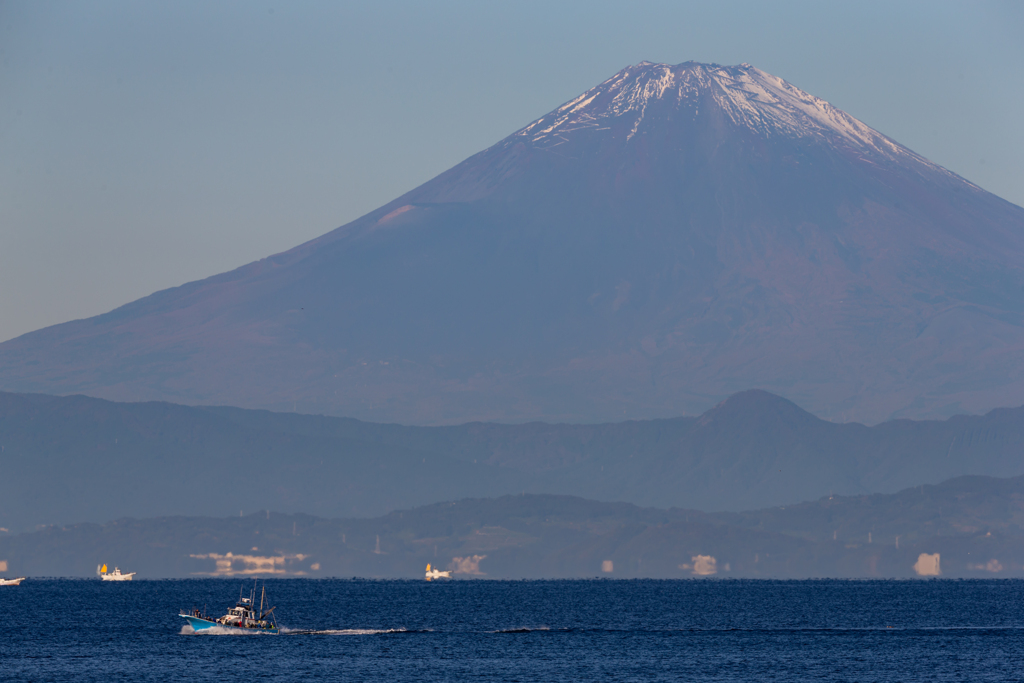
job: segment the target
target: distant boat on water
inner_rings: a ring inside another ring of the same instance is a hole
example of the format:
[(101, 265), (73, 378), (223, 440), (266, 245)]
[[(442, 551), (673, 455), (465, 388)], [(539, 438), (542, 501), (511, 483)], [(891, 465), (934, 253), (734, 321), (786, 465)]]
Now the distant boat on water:
[(262, 591), (259, 610), (255, 610), (255, 598), (256, 586), (255, 582), (248, 598), (242, 596), (241, 592), (235, 607), (229, 609), (226, 615), (215, 619), (196, 608), (180, 612), (179, 616), (185, 618), (194, 631), (198, 632), (215, 627), (225, 627), (231, 629), (272, 633), (278, 633), (279, 629), (273, 614), (276, 606), (264, 611), (266, 599), (265, 584)]
[(428, 582), (434, 579), (445, 578), (451, 578), (451, 571), (444, 571), (436, 569), (437, 568), (432, 569), (430, 564), (428, 563), (426, 567), (426, 575), (425, 577)]
[(0, 586), (18, 586), (26, 577), (20, 577), (18, 578), (8, 579), (0, 578)]
[(131, 581), (136, 572), (126, 573), (122, 573), (118, 567), (115, 567), (112, 573), (107, 573), (107, 567), (105, 564), (97, 568), (97, 573), (103, 581)]

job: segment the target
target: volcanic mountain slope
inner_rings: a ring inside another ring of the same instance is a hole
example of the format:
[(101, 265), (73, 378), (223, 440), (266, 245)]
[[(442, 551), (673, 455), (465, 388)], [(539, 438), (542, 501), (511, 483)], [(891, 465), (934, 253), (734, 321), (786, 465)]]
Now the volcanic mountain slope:
[(0, 345), (0, 389), (54, 393), (80, 392), (118, 400), (156, 399), (299, 410), (385, 421), (436, 424), (478, 419), (591, 421), (697, 413), (736, 391), (758, 386), (786, 396), (824, 417), (875, 422), (891, 416), (934, 417), (1019, 404), (1024, 400), (1024, 212), (914, 153), (834, 107), (753, 66), (642, 63), (626, 70), (393, 202), (316, 240), (225, 274), (154, 294), (104, 315), (40, 330)]

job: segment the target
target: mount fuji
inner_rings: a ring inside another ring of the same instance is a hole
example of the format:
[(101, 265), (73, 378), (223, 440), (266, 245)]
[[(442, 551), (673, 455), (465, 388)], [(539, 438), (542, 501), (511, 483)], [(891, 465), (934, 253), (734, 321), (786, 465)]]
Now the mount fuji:
[(100, 316), (35, 331), (0, 345), (0, 386), (2, 390), (294, 410), (404, 423), (441, 424), (476, 420), (593, 422), (699, 413), (734, 392), (758, 387), (782, 395), (821, 417), (872, 423), (894, 417), (933, 418), (1024, 403), (1024, 211), (938, 166), (826, 102), (750, 65), (640, 63), (625, 70), (378, 210), (298, 247), (223, 274), (156, 293)]

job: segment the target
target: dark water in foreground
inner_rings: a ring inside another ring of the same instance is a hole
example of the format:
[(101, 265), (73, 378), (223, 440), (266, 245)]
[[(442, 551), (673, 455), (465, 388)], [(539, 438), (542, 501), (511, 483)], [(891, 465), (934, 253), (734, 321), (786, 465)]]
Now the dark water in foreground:
[(199, 635), (184, 633), (177, 609), (206, 604), (220, 615), (236, 599), (242, 580), (143, 581), (119, 584), (71, 580), (28, 580), (19, 587), (0, 587), (0, 679), (24, 681), (271, 680), (414, 681), (792, 681), (1014, 681), (1024, 679), (1024, 581), (534, 581), (524, 582), (468, 581), (427, 583), (419, 581), (273, 580), (266, 582), (282, 626), (298, 631), (272, 635)]

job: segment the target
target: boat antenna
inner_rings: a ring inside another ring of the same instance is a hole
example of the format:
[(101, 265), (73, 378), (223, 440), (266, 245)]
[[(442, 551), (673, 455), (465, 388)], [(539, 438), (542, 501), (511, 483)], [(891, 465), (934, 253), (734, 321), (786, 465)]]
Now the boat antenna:
[(264, 583), (261, 595), (260, 616), (260, 620), (262, 620), (263, 616), (262, 616), (265, 594), (265, 581)]

